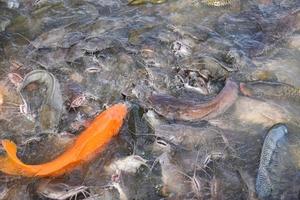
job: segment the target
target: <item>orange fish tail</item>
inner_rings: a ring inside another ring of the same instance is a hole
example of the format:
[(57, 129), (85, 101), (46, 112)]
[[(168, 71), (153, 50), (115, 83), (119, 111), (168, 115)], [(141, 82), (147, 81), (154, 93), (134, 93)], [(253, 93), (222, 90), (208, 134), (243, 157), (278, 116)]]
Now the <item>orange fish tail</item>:
[(0, 171), (1, 171), (8, 174), (13, 175), (31, 176), (35, 173), (31, 170), (33, 169), (28, 168), (20, 159), (18, 159), (16, 154), (17, 152), (17, 148), (15, 143), (11, 141), (7, 140), (2, 140), (2, 145), (5, 150), (6, 150), (7, 154), (8, 155), (0, 157)]

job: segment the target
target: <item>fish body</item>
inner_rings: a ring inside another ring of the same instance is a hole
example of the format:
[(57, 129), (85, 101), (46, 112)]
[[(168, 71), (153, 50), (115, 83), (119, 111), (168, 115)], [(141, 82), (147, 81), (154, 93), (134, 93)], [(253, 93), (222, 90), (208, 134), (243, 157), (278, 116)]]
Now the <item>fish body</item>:
[(260, 161), (256, 183), (256, 189), (258, 196), (262, 199), (268, 198), (271, 196), (275, 186), (274, 185), (274, 181), (272, 181), (272, 176), (276, 176), (279, 174), (274, 173), (275, 170), (274, 165), (276, 164), (283, 165), (280, 163), (276, 163), (276, 155), (279, 151), (283, 141), (287, 133), (287, 127), (283, 125), (277, 125), (272, 128), (267, 135), (264, 141)]
[(150, 3), (153, 4), (161, 4), (166, 2), (168, 0), (130, 0), (128, 4), (129, 5), (138, 5)]
[(111, 174), (116, 173), (114, 172), (121, 171), (127, 173), (131, 173), (133, 174), (137, 172), (137, 171), (142, 165), (147, 166), (146, 161), (146, 160), (141, 157), (137, 155), (131, 155), (126, 157), (115, 161), (110, 164), (109, 166), (105, 166), (105, 170)]
[(149, 99), (154, 108), (156, 112), (168, 118), (183, 120), (190, 120), (209, 119), (213, 118), (217, 116), (225, 111), (234, 103), (238, 96), (238, 85), (234, 82), (230, 80), (227, 80), (225, 85), (219, 94), (210, 101), (201, 103), (192, 101), (182, 100), (176, 98), (171, 96), (163, 95), (152, 95)]
[(288, 84), (275, 82), (259, 81), (254, 82), (242, 83), (240, 85), (240, 89), (243, 94), (247, 96), (266, 99), (277, 100), (281, 100), (293, 102), (298, 103), (300, 102), (300, 89)]
[(124, 104), (116, 104), (100, 114), (94, 120), (89, 127), (80, 134), (71, 147), (55, 159), (47, 163), (36, 165), (28, 165), (22, 162), (16, 155), (17, 151), (16, 144), (8, 140), (2, 140), (2, 144), (5, 150), (7, 155), (0, 158), (0, 171), (13, 175), (20, 175), (30, 177), (49, 177), (61, 175), (73, 169), (77, 166), (90, 160), (103, 149), (106, 144), (110, 141), (112, 137), (117, 135), (123, 123), (123, 120), (127, 113), (127, 106)]
[(173, 123), (171, 124), (163, 124), (156, 126), (152, 126), (154, 127), (155, 135), (160, 138), (164, 139), (176, 145), (180, 145), (187, 149), (194, 149), (197, 145), (203, 146), (216, 142), (217, 138), (222, 138), (221, 133), (221, 131), (217, 128), (213, 126), (211, 126), (195, 127), (181, 124), (177, 124)]
[[(31, 83), (36, 82), (43, 84), (45, 84), (47, 88), (47, 95), (44, 100), (43, 104), (49, 104), (53, 107), (58, 110), (62, 110), (62, 106), (60, 102), (63, 102), (59, 83), (55, 77), (54, 76), (54, 75), (44, 70), (34, 70), (26, 75), (22, 83), (18, 89), (22, 94), (22, 90)], [(22, 95), (23, 99), (25, 98)]]
[(183, 174), (179, 172), (183, 170), (178, 166), (172, 162), (172, 158), (169, 153), (165, 152), (159, 156), (158, 159), (159, 162), (161, 167), (161, 176), (163, 184), (162, 193), (163, 196), (170, 196), (174, 195), (182, 197), (183, 196), (187, 194), (188, 190), (188, 185), (186, 184), (186, 180)]
[[(49, 130), (53, 129), (57, 127), (61, 118), (62, 114), (64, 111), (63, 100), (59, 82), (58, 81), (53, 74), (48, 72), (44, 70), (33, 70), (24, 77), (23, 81), (19, 84), (18, 90), (23, 101), (24, 105), (28, 105), (29, 110), (27, 114), (29, 113), (34, 114), (38, 114), (37, 120), (40, 124), (42, 130)], [(42, 101), (38, 103), (30, 96), (31, 91), (29, 93), (26, 88), (32, 83), (38, 83), (40, 88), (40, 86), (46, 87), (46, 90), (42, 96)], [(30, 119), (36, 118), (31, 115)]]
[(221, 7), (230, 5), (230, 3), (231, 5), (233, 0), (203, 0), (202, 3), (204, 3), (208, 5), (209, 6)]
[(66, 184), (62, 183), (52, 183), (47, 180), (46, 181), (42, 181), (38, 186), (37, 189), (37, 193), (44, 197), (51, 199), (60, 200), (72, 199), (74, 196), (76, 200), (76, 196), (80, 194), (81, 194), (84, 196), (88, 196), (88, 189), (90, 189), (86, 186), (81, 185), (79, 186), (70, 186)]

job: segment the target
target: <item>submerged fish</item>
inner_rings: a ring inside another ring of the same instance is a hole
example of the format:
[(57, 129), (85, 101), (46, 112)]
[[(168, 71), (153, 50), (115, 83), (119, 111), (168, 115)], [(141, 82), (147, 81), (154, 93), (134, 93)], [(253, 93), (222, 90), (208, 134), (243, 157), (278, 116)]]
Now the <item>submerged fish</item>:
[(0, 157), (0, 171), (1, 171), (7, 174), (16, 175), (20, 175), (30, 177), (43, 177), (47, 176), (49, 177), (61, 175), (73, 169), (77, 166), (90, 160), (103, 149), (106, 144), (110, 141), (113, 136), (117, 135), (123, 123), (123, 120), (127, 113), (127, 106), (124, 104), (116, 104), (100, 114), (96, 118), (86, 130), (78, 136), (73, 145), (62, 154), (52, 161), (43, 164), (35, 165), (28, 165), (22, 162), (16, 155), (17, 151), (16, 144), (8, 140), (2, 140), (2, 144), (8, 155)]
[(203, 0), (202, 3), (204, 3), (210, 6), (220, 7), (229, 5), (234, 1), (232, 0)]
[(149, 99), (154, 108), (156, 112), (168, 118), (175, 119), (186, 120), (190, 120), (209, 119), (217, 116), (225, 111), (234, 103), (238, 96), (238, 85), (234, 82), (228, 79), (224, 87), (220, 93), (210, 101), (201, 103), (185, 100), (181, 100), (171, 96), (163, 95), (152, 95)]
[[(183, 147), (187, 149), (194, 149), (197, 145), (204, 146), (210, 144), (215, 143), (220, 140), (223, 141), (222, 138), (221, 130), (216, 127), (207, 125), (199, 127), (174, 123), (170, 124), (166, 124), (156, 125), (151, 126), (154, 127), (155, 135), (160, 138), (164, 139), (176, 145), (180, 145)], [(220, 146), (222, 146), (220, 141)]]
[(275, 127), (270, 131), (265, 139), (261, 155), (261, 161), (259, 167), (256, 184), (256, 189), (259, 197), (264, 198), (269, 196), (271, 192), (272, 188), (271, 181), (267, 170), (268, 170), (270, 163), (271, 165), (273, 155), (277, 147), (279, 142), (280, 142), (287, 132), (287, 128), (284, 126), (277, 126), (279, 127)]
[(247, 96), (255, 97), (260, 98), (273, 99), (297, 102), (300, 102), (300, 89), (288, 84), (275, 82), (257, 81), (255, 82), (241, 83), (240, 85), (240, 89), (243, 94)]
[(256, 183), (256, 191), (260, 199), (298, 199), (299, 186), (299, 171), (295, 168), (291, 154), (290, 149), (292, 146), (289, 137), (291, 134), (288, 130), (287, 126), (279, 124), (272, 127), (265, 139), (262, 150)]
[(147, 166), (146, 161), (146, 160), (141, 157), (137, 155), (131, 155), (124, 158), (117, 160), (113, 162), (108, 166), (105, 166), (104, 169), (111, 174), (115, 173), (113, 172), (121, 171), (127, 173), (136, 173), (137, 171), (142, 165)]
[(59, 200), (74, 199), (72, 198), (76, 199), (77, 195), (79, 196), (80, 194), (85, 197), (88, 197), (89, 195), (88, 189), (90, 189), (86, 186), (81, 185), (77, 186), (72, 186), (62, 183), (51, 183), (50, 180), (45, 180), (47, 181), (43, 181), (38, 185), (37, 189), (37, 193), (44, 197), (51, 199)]
[[(63, 100), (59, 82), (58, 81), (53, 74), (48, 72), (44, 70), (33, 70), (25, 76), (18, 89), (21, 97), (23, 101), (24, 105), (28, 105), (29, 113), (33, 114), (38, 116), (36, 120), (42, 130), (49, 130), (53, 129), (57, 127), (64, 111)], [(30, 118), (36, 118), (31, 116)]]
[(159, 4), (164, 3), (168, 0), (129, 0), (128, 5), (137, 5), (150, 3), (155, 4)]
[(158, 158), (161, 168), (161, 177), (163, 185), (162, 190), (161, 192), (163, 196), (170, 197), (175, 195), (181, 197), (187, 194), (188, 192), (188, 185), (186, 184), (186, 180), (185, 176), (181, 173), (179, 173), (183, 170), (177, 165), (172, 162), (174, 161), (172, 158), (166, 151), (165, 153), (161, 154)]

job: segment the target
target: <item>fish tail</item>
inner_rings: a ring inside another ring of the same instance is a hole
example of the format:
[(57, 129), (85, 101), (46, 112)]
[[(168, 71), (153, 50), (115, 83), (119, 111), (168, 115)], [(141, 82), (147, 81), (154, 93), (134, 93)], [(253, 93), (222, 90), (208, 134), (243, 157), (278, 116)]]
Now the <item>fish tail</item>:
[(0, 171), (1, 171), (7, 174), (14, 175), (31, 176), (35, 173), (31, 172), (34, 171), (29, 167), (31, 166), (27, 165), (20, 160), (17, 156), (16, 154), (17, 152), (17, 147), (15, 143), (11, 141), (7, 140), (2, 140), (1, 143), (6, 152), (6, 155), (1, 157), (0, 158)]
[(1, 156), (0, 159), (0, 171), (6, 174), (13, 175), (20, 175), (20, 169), (13, 164), (15, 163), (11, 162), (11, 160), (6, 156)]

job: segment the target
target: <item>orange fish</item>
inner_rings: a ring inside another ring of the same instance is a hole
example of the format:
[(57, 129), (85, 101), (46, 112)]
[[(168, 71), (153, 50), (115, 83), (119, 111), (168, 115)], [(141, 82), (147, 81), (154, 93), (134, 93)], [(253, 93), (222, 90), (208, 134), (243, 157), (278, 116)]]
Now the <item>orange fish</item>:
[(12, 175), (18, 175), (30, 177), (48, 177), (59, 176), (92, 159), (96, 154), (100, 152), (113, 136), (117, 135), (123, 123), (123, 121), (127, 113), (127, 106), (121, 103), (112, 106), (97, 116), (88, 128), (81, 133), (70, 148), (55, 159), (47, 163), (36, 165), (28, 165), (22, 162), (16, 155), (17, 151), (16, 144), (8, 140), (2, 140), (2, 144), (7, 154), (6, 156), (0, 157), (0, 171)]

